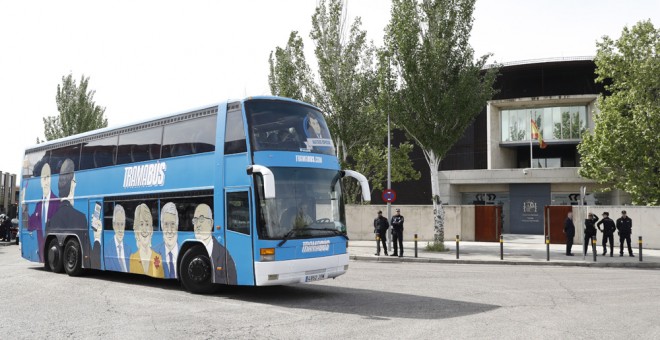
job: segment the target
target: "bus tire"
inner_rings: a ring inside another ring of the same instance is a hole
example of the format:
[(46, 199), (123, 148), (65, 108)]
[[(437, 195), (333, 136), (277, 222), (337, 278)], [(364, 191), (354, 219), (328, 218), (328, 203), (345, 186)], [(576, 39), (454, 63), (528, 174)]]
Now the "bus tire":
[(82, 274), (82, 255), (79, 243), (75, 238), (72, 238), (67, 241), (64, 248), (64, 255), (63, 260), (64, 264), (64, 268), (66, 272), (69, 276), (78, 276)]
[(46, 249), (46, 258), (44, 264), (46, 269), (55, 273), (63, 273), (64, 269), (62, 257), (62, 249), (59, 245), (57, 238), (52, 238), (48, 244), (48, 246)]
[(208, 294), (214, 292), (216, 287), (215, 286), (212, 279), (213, 275), (212, 265), (205, 248), (201, 246), (194, 246), (186, 251), (182, 259), (179, 272), (182, 284), (186, 290), (194, 294)]

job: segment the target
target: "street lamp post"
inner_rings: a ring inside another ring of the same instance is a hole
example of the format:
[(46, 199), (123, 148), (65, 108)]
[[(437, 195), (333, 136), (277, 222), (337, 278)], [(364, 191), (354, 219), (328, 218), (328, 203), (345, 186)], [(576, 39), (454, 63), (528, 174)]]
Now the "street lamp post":
[[(390, 125), (390, 115), (388, 111), (387, 122), (387, 143), (388, 147), (387, 154), (387, 189), (390, 190), (391, 188), (391, 148)], [(393, 249), (392, 245), (391, 226), (387, 236), (388, 244), (390, 249)], [(387, 206), (387, 211), (388, 221), (391, 221), (391, 204), (388, 199)]]

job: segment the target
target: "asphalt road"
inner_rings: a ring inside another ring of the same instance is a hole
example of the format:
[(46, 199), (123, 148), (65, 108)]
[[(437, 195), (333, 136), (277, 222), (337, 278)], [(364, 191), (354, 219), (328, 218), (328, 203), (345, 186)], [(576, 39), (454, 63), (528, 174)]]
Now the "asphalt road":
[(41, 266), (20, 258), (17, 245), (0, 246), (0, 285), (3, 289), (0, 317), (5, 326), (0, 335), (4, 339), (43, 339), (47, 338), (86, 339), (93, 338), (116, 339), (218, 339), (222, 338), (347, 339), (513, 338), (518, 339), (541, 338), (555, 339), (574, 338), (660, 338), (660, 324), (656, 315), (660, 302), (660, 271), (623, 268), (577, 268), (573, 267), (404, 263), (351, 262), (349, 272), (338, 279), (303, 285), (252, 288), (240, 287), (225, 287), (212, 296), (193, 295), (184, 291), (177, 282), (126, 274), (95, 272), (76, 278), (44, 271)]

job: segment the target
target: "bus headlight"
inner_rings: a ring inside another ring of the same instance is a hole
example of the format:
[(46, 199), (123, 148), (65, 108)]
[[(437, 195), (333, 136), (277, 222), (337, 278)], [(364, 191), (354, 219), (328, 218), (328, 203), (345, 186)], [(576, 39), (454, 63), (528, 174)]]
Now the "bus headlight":
[(260, 248), (260, 261), (264, 262), (269, 261), (274, 261), (275, 259), (275, 248)]

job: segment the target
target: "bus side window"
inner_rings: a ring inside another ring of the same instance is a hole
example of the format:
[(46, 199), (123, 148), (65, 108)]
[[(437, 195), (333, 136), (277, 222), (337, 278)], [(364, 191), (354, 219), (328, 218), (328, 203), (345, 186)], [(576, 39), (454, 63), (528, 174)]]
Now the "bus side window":
[(162, 134), (162, 127), (157, 127), (120, 135), (119, 139), (116, 165), (137, 162), (160, 159), (160, 149)]
[(248, 192), (231, 192), (226, 195), (227, 217), (227, 229), (233, 231), (249, 235), (250, 233), (250, 222), (249, 199)]
[(178, 122), (165, 126), (163, 137), (162, 158), (173, 157), (215, 151), (216, 121), (218, 115), (211, 116)]
[(114, 165), (115, 161), (115, 157), (117, 140), (117, 136), (98, 140), (96, 140), (83, 144), (80, 166), (81, 170), (103, 167)]
[(245, 130), (244, 129), (243, 116), (239, 105), (239, 109), (230, 111), (227, 112), (225, 135), (225, 141), (224, 154), (230, 154), (241, 153), (247, 151)]
[(178, 215), (178, 230), (182, 232), (186, 231), (190, 232), (194, 231), (192, 220), (193, 219), (195, 210), (199, 204), (205, 204), (212, 208), (213, 206), (213, 196), (193, 196), (195, 197), (177, 198), (161, 198), (160, 203), (161, 207), (168, 202), (174, 203), (177, 209)]
[(66, 159), (70, 159), (73, 163), (76, 171), (79, 170), (79, 164), (81, 149), (82, 144), (76, 144), (72, 145), (66, 146), (52, 150), (51, 155), (50, 162), (51, 174), (59, 174), (61, 166)]

